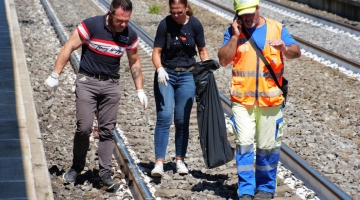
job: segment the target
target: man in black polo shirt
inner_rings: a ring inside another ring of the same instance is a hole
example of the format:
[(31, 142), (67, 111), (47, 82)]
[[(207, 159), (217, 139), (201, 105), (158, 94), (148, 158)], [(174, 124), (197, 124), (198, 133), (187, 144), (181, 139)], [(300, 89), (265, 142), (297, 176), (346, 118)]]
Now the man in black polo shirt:
[(59, 83), (58, 79), (61, 72), (68, 61), (72, 52), (82, 45), (82, 53), (79, 70), (76, 81), (76, 130), (74, 139), (72, 168), (63, 175), (64, 182), (75, 182), (78, 174), (84, 169), (87, 151), (89, 146), (89, 137), (92, 131), (93, 118), (97, 109), (98, 117), (99, 142), (98, 146), (99, 168), (99, 175), (104, 185), (108, 186), (108, 189), (118, 188), (119, 183), (111, 178), (112, 156), (114, 146), (113, 133), (117, 120), (118, 106), (120, 98), (119, 78), (120, 60), (125, 51), (127, 55), (131, 72), (140, 101), (145, 109), (147, 109), (148, 99), (143, 90), (143, 77), (141, 68), (141, 64), (137, 50), (138, 46), (138, 37), (134, 30), (128, 25), (132, 11), (132, 2), (129, 0), (113, 0), (111, 4), (110, 9), (106, 15), (92, 17), (84, 20), (71, 35), (69, 39), (62, 48), (55, 63), (54, 70), (44, 83), (51, 89), (55, 89)]

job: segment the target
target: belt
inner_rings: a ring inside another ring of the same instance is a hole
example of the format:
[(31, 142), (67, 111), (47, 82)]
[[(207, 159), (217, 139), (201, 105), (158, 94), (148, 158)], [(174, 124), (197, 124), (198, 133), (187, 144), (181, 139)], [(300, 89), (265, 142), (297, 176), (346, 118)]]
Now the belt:
[(93, 74), (88, 72), (81, 68), (80, 68), (78, 72), (79, 73), (89, 77), (95, 78), (99, 80), (103, 81), (111, 79), (119, 79), (120, 77), (120, 75), (118, 74), (109, 74), (111, 75), (105, 74)]
[(194, 68), (194, 66), (186, 67), (172, 67), (162, 66), (165, 68), (172, 70), (176, 72), (182, 72), (187, 71), (191, 72)]

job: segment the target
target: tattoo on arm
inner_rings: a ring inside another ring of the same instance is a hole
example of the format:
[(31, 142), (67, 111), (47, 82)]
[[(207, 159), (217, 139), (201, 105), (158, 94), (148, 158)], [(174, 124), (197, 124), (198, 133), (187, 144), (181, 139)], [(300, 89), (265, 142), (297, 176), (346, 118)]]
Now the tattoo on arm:
[(134, 67), (131, 67), (131, 73), (134, 80), (137, 80), (139, 78), (140, 74), (140, 67), (136, 66), (132, 66)]

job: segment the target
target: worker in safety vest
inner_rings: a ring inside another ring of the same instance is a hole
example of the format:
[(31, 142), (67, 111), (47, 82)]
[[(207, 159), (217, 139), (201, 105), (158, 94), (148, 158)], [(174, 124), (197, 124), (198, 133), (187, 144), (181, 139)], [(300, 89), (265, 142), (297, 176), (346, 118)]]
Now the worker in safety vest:
[[(284, 123), (282, 112), (282, 104), (284, 99), (282, 90), (277, 85), (273, 77), (243, 32), (247, 31), (270, 65), (277, 79), (279, 85), (282, 86), (283, 82), (284, 63), (283, 56), (289, 59), (297, 58), (301, 56), (301, 52), (298, 44), (291, 36), (285, 27), (279, 22), (260, 16), (260, 0), (234, 0), (235, 17), (230, 27), (225, 31), (223, 44), (218, 53), (219, 62), (223, 67), (233, 62), (232, 79), (230, 93), (230, 97), (232, 108), (234, 114), (232, 118), (234, 127), (236, 147), (236, 162), (238, 174), (238, 188), (237, 192), (240, 199), (270, 199), (274, 196), (276, 185), (276, 177), (277, 167), (280, 155), (280, 149)], [(256, 141), (256, 164), (254, 170), (254, 156), (255, 152), (254, 141), (254, 136)]]

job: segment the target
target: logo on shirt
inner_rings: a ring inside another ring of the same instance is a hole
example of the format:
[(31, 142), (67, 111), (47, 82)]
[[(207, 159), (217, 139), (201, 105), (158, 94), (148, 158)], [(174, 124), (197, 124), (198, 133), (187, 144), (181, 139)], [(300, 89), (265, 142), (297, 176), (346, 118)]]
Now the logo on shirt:
[(182, 41), (186, 41), (186, 37), (184, 36), (180, 36), (180, 38)]
[(119, 38), (119, 42), (126, 43), (128, 43), (129, 39), (129, 37), (124, 36), (120, 35)]

